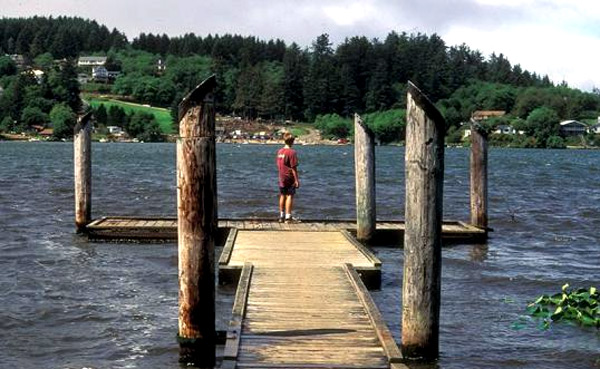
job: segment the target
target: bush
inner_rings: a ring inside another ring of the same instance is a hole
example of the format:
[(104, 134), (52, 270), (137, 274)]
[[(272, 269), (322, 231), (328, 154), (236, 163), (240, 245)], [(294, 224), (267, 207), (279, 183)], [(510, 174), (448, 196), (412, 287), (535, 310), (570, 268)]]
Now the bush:
[(127, 127), (127, 131), (130, 136), (146, 142), (155, 142), (164, 141), (160, 127), (153, 114), (141, 112), (136, 112), (131, 117), (131, 119)]
[(5, 116), (0, 122), (0, 132), (10, 132), (14, 130), (15, 124), (14, 120), (9, 116)]
[(552, 148), (556, 149), (561, 148), (565, 148), (565, 143), (563, 139), (561, 137), (557, 136), (552, 136), (547, 139), (546, 143), (546, 147), (548, 148)]
[(315, 127), (321, 131), (321, 135), (329, 139), (340, 138), (345, 138), (349, 136), (352, 131), (353, 126), (352, 120), (347, 118), (343, 118), (337, 114), (333, 113), (335, 114), (320, 115), (316, 117), (315, 123)]
[(48, 119), (48, 114), (44, 113), (40, 108), (31, 106), (26, 106), (21, 115), (21, 124), (24, 125), (25, 129), (31, 128), (34, 125), (44, 126), (48, 123), (49, 117)]
[(52, 123), (53, 129), (53, 136), (58, 139), (65, 138), (69, 138), (73, 136), (73, 130), (76, 123), (76, 115), (69, 106), (65, 103), (61, 103), (54, 106), (50, 113), (50, 119)]
[(383, 143), (399, 142), (405, 140), (406, 118), (406, 110), (402, 109), (396, 109), (378, 112), (367, 114), (363, 117), (364, 121), (371, 130), (373, 130), (376, 139)]

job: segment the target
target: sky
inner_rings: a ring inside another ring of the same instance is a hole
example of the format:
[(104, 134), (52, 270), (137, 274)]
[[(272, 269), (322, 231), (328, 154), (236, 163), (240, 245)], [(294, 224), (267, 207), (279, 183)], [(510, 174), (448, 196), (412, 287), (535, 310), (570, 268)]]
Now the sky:
[(295, 42), (302, 46), (309, 46), (320, 34), (327, 33), (335, 46), (348, 37), (361, 36), (383, 40), (390, 31), (413, 33), (438, 34), (450, 46), (465, 44), (486, 56), (503, 53), (513, 65), (519, 64), (523, 69), (549, 76), (554, 83), (568, 82), (569, 86), (589, 91), (594, 87), (600, 88), (600, 1), (596, 0), (270, 0), (194, 0), (0, 0), (0, 17), (54, 16), (65, 15), (93, 19), (111, 29), (116, 28), (125, 33), (130, 41), (142, 32), (177, 36), (192, 32), (200, 36), (229, 33), (256, 36), (264, 40), (280, 38), (288, 43)]

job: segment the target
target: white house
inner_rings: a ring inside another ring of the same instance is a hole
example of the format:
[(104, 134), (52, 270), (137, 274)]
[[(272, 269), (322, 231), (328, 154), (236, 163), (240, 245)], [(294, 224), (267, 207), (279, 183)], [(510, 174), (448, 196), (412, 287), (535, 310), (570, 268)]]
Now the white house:
[(564, 135), (569, 136), (575, 136), (585, 134), (587, 130), (587, 124), (574, 120), (567, 120), (560, 123), (560, 130)]
[(96, 66), (98, 67), (93, 67), (92, 72), (92, 78), (97, 81), (105, 81), (109, 78), (108, 72), (106, 68), (102, 66)]
[(118, 135), (123, 134), (123, 131), (121, 127), (115, 126), (108, 126), (105, 128), (107, 128), (109, 133), (114, 135)]
[(106, 56), (83, 56), (78, 59), (78, 66), (82, 67), (85, 66), (101, 66), (105, 65), (107, 58)]
[(513, 135), (516, 134), (516, 131), (512, 126), (508, 125), (498, 125), (495, 130), (494, 133), (499, 134)]
[(588, 132), (596, 134), (600, 134), (600, 122), (596, 124), (590, 127), (589, 126)]
[(32, 72), (35, 77), (38, 84), (41, 84), (43, 79), (44, 73), (42, 70), (37, 69), (33, 69)]

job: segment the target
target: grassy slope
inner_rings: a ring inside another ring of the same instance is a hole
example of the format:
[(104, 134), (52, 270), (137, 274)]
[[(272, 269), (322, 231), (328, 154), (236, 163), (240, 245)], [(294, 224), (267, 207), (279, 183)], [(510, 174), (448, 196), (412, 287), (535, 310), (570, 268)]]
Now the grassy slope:
[(150, 107), (138, 104), (111, 99), (95, 97), (90, 97), (85, 100), (89, 102), (91, 106), (96, 107), (103, 103), (107, 110), (114, 105), (123, 108), (128, 113), (139, 111), (150, 113), (154, 115), (164, 134), (173, 134), (172, 119), (168, 109), (154, 107)]

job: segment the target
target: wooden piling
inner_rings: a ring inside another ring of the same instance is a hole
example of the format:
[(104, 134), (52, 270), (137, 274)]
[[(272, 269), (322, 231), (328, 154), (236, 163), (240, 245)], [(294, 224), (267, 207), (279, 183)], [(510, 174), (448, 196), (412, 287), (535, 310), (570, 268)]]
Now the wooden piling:
[(84, 231), (86, 226), (91, 220), (91, 134), (92, 126), (91, 119), (92, 113), (87, 113), (79, 118), (74, 130), (74, 176), (75, 198), (75, 223), (77, 232), (80, 233)]
[(214, 247), (217, 228), (216, 150), (215, 139), (215, 122), (214, 99), (215, 77), (211, 76), (194, 89), (179, 105), (179, 130), (180, 136), (177, 143), (177, 175), (179, 302), (178, 332), (180, 347), (180, 361), (204, 368), (212, 368), (215, 364), (216, 335), (215, 330), (215, 286)]
[(439, 354), (439, 328), (441, 277), (441, 262), (443, 198), (445, 121), (441, 114), (424, 94), (414, 84), (408, 83), (405, 167), (406, 179), (406, 225), (404, 243), (403, 303), (402, 312), (402, 352), (406, 358), (436, 359)]
[(376, 227), (376, 204), (375, 181), (375, 163), (374, 134), (364, 123), (359, 115), (355, 114), (354, 124), (355, 132), (355, 164), (356, 196), (357, 230), (357, 239), (362, 242), (370, 242), (374, 235)]
[(487, 230), (488, 224), (488, 174), (487, 170), (488, 154), (488, 149), (487, 134), (477, 123), (471, 123), (471, 143), (470, 166), (470, 196), (471, 224)]

